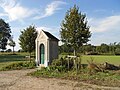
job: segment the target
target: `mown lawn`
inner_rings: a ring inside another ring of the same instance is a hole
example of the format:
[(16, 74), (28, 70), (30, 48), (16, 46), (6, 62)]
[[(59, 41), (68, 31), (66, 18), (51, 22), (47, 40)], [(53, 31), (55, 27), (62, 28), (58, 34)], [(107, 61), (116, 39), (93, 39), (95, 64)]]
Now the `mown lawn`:
[[(106, 62), (117, 65), (120, 65), (120, 56), (112, 55), (81, 55), (82, 60), (82, 64), (88, 64), (87, 60), (91, 61), (90, 60), (92, 59), (95, 63), (102, 63)], [(68, 55), (59, 55), (59, 58), (67, 56)]]
[(97, 63), (102, 63), (106, 62), (117, 65), (120, 65), (120, 56), (114, 56), (116, 55), (111, 56), (107, 56), (99, 55), (83, 55), (82, 58), (82, 63), (86, 64), (87, 63), (87, 59), (88, 60), (94, 59), (92, 60)]

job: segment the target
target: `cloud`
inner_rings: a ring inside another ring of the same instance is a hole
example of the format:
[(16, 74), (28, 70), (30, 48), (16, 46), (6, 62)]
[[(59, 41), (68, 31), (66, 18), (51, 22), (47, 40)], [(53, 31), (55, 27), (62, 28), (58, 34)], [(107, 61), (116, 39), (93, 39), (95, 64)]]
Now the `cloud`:
[(113, 15), (115, 16), (111, 16), (100, 19), (90, 18), (89, 21), (89, 25), (91, 26), (90, 30), (93, 32), (102, 32), (114, 30), (120, 29), (119, 25), (120, 27), (120, 15), (115, 15), (117, 16)]
[(14, 21), (18, 20), (22, 22), (23, 22), (23, 19), (27, 18), (33, 15), (34, 17), (34, 19), (39, 19), (47, 17), (53, 15), (55, 12), (56, 11), (61, 9), (59, 6), (67, 3), (63, 2), (64, 1), (54, 1), (46, 6), (46, 8), (44, 9), (42, 14), (38, 12), (41, 10), (34, 8), (36, 9), (31, 9), (26, 7), (20, 6), (22, 5), (18, 2), (16, 1), (18, 0), (1, 0), (0, 2), (0, 6), (3, 10), (2, 14), (1, 12), (0, 15), (0, 16), (4, 17), (8, 17), (9, 20), (7, 21)]
[(44, 11), (45, 12), (41, 15), (34, 17), (34, 19), (39, 19), (47, 17), (52, 15), (56, 12), (55, 11), (62, 9), (58, 7), (61, 5), (66, 4), (65, 2), (61, 1), (53, 1), (52, 3), (48, 4)]
[(119, 36), (120, 38), (120, 15), (113, 15), (115, 16), (110, 16), (102, 18), (96, 18), (98, 19), (94, 18), (90, 18), (88, 19), (89, 23), (88, 23), (90, 26), (90, 31), (92, 32), (92, 36), (90, 40), (92, 40), (89, 42), (95, 45), (100, 45), (102, 43), (107, 43), (107, 44), (115, 42), (119, 42), (120, 40)]
[(5, 11), (2, 13), (0, 13), (0, 16), (6, 15), (9, 19), (8, 21), (13, 21), (17, 20), (21, 21), (21, 20), (30, 16), (34, 14), (34, 12), (37, 12), (37, 9), (31, 9), (24, 7), (21, 6), (20, 3), (17, 3), (16, 0), (1, 0), (0, 3), (0, 7)]
[(8, 15), (4, 13), (0, 13), (0, 17), (6, 16)]

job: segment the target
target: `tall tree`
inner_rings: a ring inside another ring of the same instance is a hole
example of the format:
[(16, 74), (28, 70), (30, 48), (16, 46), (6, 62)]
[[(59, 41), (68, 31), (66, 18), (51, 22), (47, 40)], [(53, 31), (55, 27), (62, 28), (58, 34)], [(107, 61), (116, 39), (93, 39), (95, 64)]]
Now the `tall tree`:
[(10, 32), (11, 34), (11, 30), (9, 24), (7, 23), (2, 19), (0, 19), (0, 49), (4, 49), (2, 50), (6, 49), (8, 39), (11, 37)]
[(25, 51), (28, 52), (29, 52), (29, 53), (31, 57), (31, 52), (35, 50), (35, 40), (37, 36), (37, 32), (35, 28), (36, 27), (31, 25), (25, 29), (22, 31), (21, 30), (21, 34), (19, 38), (20, 43), (19, 43), (21, 48)]
[(76, 50), (83, 45), (83, 44), (88, 42), (90, 37), (91, 37), (91, 34), (89, 30), (89, 25), (88, 27), (87, 22), (86, 15), (81, 13), (80, 11), (79, 13), (79, 9), (75, 4), (74, 7), (67, 11), (65, 18), (62, 22), (60, 34), (61, 34), (61, 38), (64, 43), (69, 44), (73, 47), (74, 51), (74, 55), (76, 54)]

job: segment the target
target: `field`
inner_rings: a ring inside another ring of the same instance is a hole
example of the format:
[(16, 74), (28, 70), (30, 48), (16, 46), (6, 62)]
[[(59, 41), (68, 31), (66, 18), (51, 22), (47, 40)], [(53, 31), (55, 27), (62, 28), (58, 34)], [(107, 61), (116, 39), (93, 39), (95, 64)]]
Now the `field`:
[[(102, 63), (106, 62), (117, 65), (120, 65), (120, 56), (112, 55), (82, 55), (81, 58), (82, 58), (82, 62), (80, 63), (84, 64), (88, 64), (87, 60), (90, 61), (92, 60), (96, 63)], [(67, 55), (59, 55), (59, 58), (66, 56)]]
[[(120, 70), (116, 71), (110, 71), (94, 73), (94, 71), (92, 75), (88, 73), (88, 69), (83, 69), (78, 73), (76, 75), (76, 71), (72, 70), (67, 72), (63, 70), (63, 67), (59, 67), (53, 68), (51, 66), (51, 70), (50, 68), (45, 68), (41, 71), (38, 70), (27, 75), (37, 76), (35, 77), (48, 77), (61, 78), (73, 80), (77, 80), (87, 83), (99, 85), (104, 86), (109, 86), (120, 87), (120, 83), (119, 85), (120, 79)], [(27, 53), (16, 53), (16, 55), (13, 55), (9, 53), (0, 53), (0, 69), (3, 70), (2, 68), (9, 65), (10, 66), (9, 64), (16, 62), (24, 62), (28, 61), (29, 62), (29, 60), (25, 58), (26, 55), (30, 55)], [(87, 55), (83, 55), (82, 58), (82, 64), (87, 64), (87, 60), (92, 60), (90, 59), (94, 60), (94, 62), (98, 63), (102, 63), (106, 62), (117, 65), (120, 65), (120, 56), (106, 56), (96, 55), (98, 56), (91, 55), (93, 56)], [(31, 64), (32, 65), (28, 65), (28, 67), (34, 66), (35, 69), (35, 64), (33, 65)], [(23, 65), (22, 67), (26, 66), (26, 64), (21, 64)], [(11, 69), (14, 70), (16, 69)], [(61, 70), (63, 71), (58, 71)], [(29, 64), (31, 63), (27, 63)], [(17, 63), (16, 65), (18, 65)], [(10, 70), (9, 68), (8, 70)]]
[(114, 56), (116, 55), (111, 56), (107, 56), (97, 55), (83, 55), (82, 58), (82, 63), (86, 64), (87, 63), (87, 59), (88, 60), (94, 59), (92, 60), (97, 63), (102, 63), (106, 62), (117, 65), (120, 65), (120, 56)]
[[(113, 56), (115, 55), (111, 56), (107, 56), (103, 55), (105, 56), (99, 55), (83, 55), (82, 58), (82, 62), (83, 64), (87, 64), (87, 60), (89, 60), (93, 59), (94, 61), (94, 62), (98, 63), (102, 63), (106, 62), (117, 65), (120, 65), (120, 56)], [(26, 59), (25, 56), (30, 55), (27, 53), (16, 53), (16, 55), (13, 55), (9, 53), (0, 53), (0, 70), (2, 67), (14, 62), (28, 61), (30, 61)], [(61, 58), (61, 55), (60, 56)]]
[(0, 69), (3, 67), (15, 62), (16, 62), (29, 61), (24, 57), (29, 54), (25, 53), (16, 53), (16, 55), (12, 55), (11, 53), (0, 53)]

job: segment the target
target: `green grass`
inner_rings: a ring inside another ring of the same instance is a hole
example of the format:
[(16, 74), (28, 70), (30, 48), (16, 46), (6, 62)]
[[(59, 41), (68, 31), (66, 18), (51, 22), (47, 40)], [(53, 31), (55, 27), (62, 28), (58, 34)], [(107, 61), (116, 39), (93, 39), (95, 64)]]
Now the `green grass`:
[(82, 62), (83, 64), (87, 64), (87, 60), (91, 60), (91, 57), (94, 61), (94, 62), (98, 63), (102, 63), (106, 62), (117, 65), (120, 65), (120, 56), (114, 56), (116, 55), (112, 56), (108, 56), (98, 55), (83, 55), (82, 58)]
[(77, 74), (75, 70), (67, 71), (59, 71), (57, 66), (56, 70), (54, 67), (54, 69), (50, 68), (52, 69), (48, 68), (44, 68), (40, 70), (38, 70), (34, 72), (27, 74), (30, 75), (37, 77), (52, 78), (60, 78), (64, 79), (75, 80), (85, 82), (87, 83), (99, 85), (106, 86), (120, 87), (120, 83), (119, 85), (120, 79), (120, 71), (112, 71), (98, 72), (94, 72), (90, 74), (91, 73), (87, 73), (89, 72), (88, 69), (84, 68), (86, 69), (81, 69)]
[(32, 62), (25, 61), (27, 62), (23, 61), (25, 62), (17, 62), (11, 63), (8, 65), (1, 68), (1, 71), (10, 70), (14, 70), (27, 69), (32, 69), (36, 67), (36, 66), (35, 62), (31, 61)]
[[(88, 64), (87, 60), (91, 60), (91, 58), (92, 58), (94, 62), (98, 63), (102, 63), (106, 62), (117, 65), (120, 65), (120, 56), (112, 55), (84, 55), (80, 56), (82, 57), (82, 64)], [(59, 58), (66, 56), (68, 54), (64, 55), (59, 55)]]
[(27, 53), (16, 53), (16, 55), (12, 55), (12, 53), (0, 53), (0, 69), (2, 69), (2, 68), (7, 66), (13, 63), (17, 63), (21, 62), (30, 61), (24, 57), (27, 55), (30, 55)]

